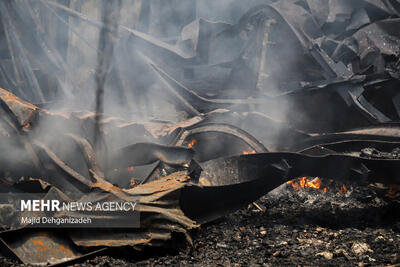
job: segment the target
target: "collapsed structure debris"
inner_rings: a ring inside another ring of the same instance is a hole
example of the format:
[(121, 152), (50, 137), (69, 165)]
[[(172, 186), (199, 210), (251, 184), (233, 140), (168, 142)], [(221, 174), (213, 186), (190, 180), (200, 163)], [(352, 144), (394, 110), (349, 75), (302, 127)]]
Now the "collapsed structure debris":
[[(76, 228), (58, 229), (29, 228), (19, 220), (22, 212), (5, 203), (0, 204), (1, 245), (25, 264), (59, 264), (93, 255), (110, 247), (130, 246), (139, 250), (149, 246), (162, 246), (177, 233), (191, 244), (191, 230), (246, 206), (280, 185), (296, 177), (323, 177), (338, 181), (351, 181), (364, 185), (375, 183), (400, 185), (400, 158), (393, 156), (400, 146), (400, 91), (400, 67), (399, 2), (393, 1), (274, 1), (248, 7), (235, 23), (217, 22), (198, 17), (183, 27), (179, 36), (167, 41), (122, 25), (116, 26), (120, 34), (115, 43), (113, 60), (102, 63), (110, 65), (109, 78), (99, 77), (98, 86), (104, 86), (105, 99), (111, 98), (100, 117), (85, 101), (91, 99), (89, 75), (81, 88), (77, 83), (77, 74), (46, 35), (37, 9), (49, 10), (70, 31), (88, 46), (93, 45), (66, 21), (71, 17), (98, 30), (105, 29), (106, 25), (71, 8), (49, 0), (32, 1), (20, 0), (0, 3), (0, 14), (8, 58), (0, 60), (0, 114), (0, 148), (1, 192), (9, 194), (34, 193), (45, 194), (43, 198), (64, 201), (138, 201), (137, 210), (140, 214), (138, 227), (130, 227), (133, 221), (125, 221), (127, 227), (80, 230)], [(157, 104), (172, 103), (174, 121), (150, 118), (164, 112), (155, 110)], [(55, 212), (52, 216), (58, 218), (83, 216), (78, 212)], [(124, 220), (118, 217), (93, 217), (93, 221)], [(94, 146), (100, 143), (107, 145), (107, 153), (97, 151)], [(39, 70), (51, 83), (39, 82)], [(103, 75), (109, 68), (100, 66)], [(149, 29), (149, 25), (141, 25), (141, 29)], [(84, 106), (93, 111), (81, 111)]]

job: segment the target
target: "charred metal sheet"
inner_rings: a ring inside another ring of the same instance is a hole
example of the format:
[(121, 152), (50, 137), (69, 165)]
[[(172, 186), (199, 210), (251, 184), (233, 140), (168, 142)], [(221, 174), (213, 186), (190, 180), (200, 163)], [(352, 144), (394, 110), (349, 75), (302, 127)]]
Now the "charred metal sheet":
[(36, 113), (37, 108), (30, 104), (26, 103), (22, 101), (18, 98), (2, 89), (1, 88), (2, 95), (0, 99), (0, 105), (2, 116), (3, 121), (5, 121), (11, 129), (11, 132), (7, 134), (17, 136), (16, 141), (22, 146), (23, 146), (36, 169), (39, 173), (43, 169), (43, 165), (34, 150), (29, 136), (25, 132), (26, 128), (30, 128), (30, 120)]
[(356, 129), (343, 132), (322, 134), (314, 134), (302, 140), (295, 144), (291, 147), (291, 151), (299, 151), (317, 145), (327, 144), (339, 142), (359, 140), (373, 141), (394, 142), (398, 141), (400, 136), (400, 129), (398, 123), (393, 123), (380, 126), (363, 128)]
[(360, 155), (362, 150), (367, 148), (369, 149), (371, 148), (380, 151), (392, 151), (400, 147), (400, 142), (375, 141), (369, 140), (349, 140), (345, 141), (342, 141), (317, 145), (298, 152), (305, 154), (318, 156), (332, 154), (337, 154)]
[[(175, 173), (171, 175), (145, 184), (139, 185), (133, 188), (119, 192), (112, 190), (109, 192), (114, 192), (115, 196), (126, 199), (132, 198), (134, 196), (139, 197), (140, 204), (138, 208), (140, 212), (141, 228), (137, 229), (133, 229), (105, 230), (101, 233), (96, 230), (90, 230), (83, 234), (79, 231), (71, 231), (70, 235), (75, 244), (82, 246), (94, 247), (105, 246), (114, 246), (118, 247), (122, 246), (129, 245), (135, 248), (150, 246), (154, 243), (158, 245), (158, 241), (171, 239), (171, 232), (183, 232), (187, 237), (187, 230), (198, 227), (198, 224), (187, 217), (182, 211), (179, 205), (179, 193), (191, 178), (181, 173)], [(104, 188), (101, 184), (99, 188)], [(164, 223), (159, 224), (160, 220)]]
[(39, 109), (35, 106), (27, 102), (23, 101), (17, 97), (13, 94), (5, 90), (0, 88), (0, 96), (2, 100), (8, 107), (17, 118), (19, 123), (22, 127), (29, 127), (30, 124), (34, 123), (37, 118), (37, 113)]
[(19, 181), (14, 184), (15, 187), (23, 191), (23, 192), (32, 193), (41, 193), (46, 192), (51, 188), (51, 184), (50, 184), (46, 182), (41, 179), (33, 178), (32, 177), (26, 178), (22, 177)]
[(146, 124), (139, 123), (125, 122), (121, 122), (113, 127), (107, 124), (103, 126), (106, 132), (105, 137), (106, 141), (114, 143), (116, 148), (123, 147), (133, 143), (142, 142), (150, 142), (157, 143), (159, 136), (158, 136), (151, 132), (146, 129)]
[[(333, 132), (309, 133), (293, 128), (290, 124), (272, 119), (264, 114), (256, 112), (234, 112), (226, 110), (218, 110), (204, 115), (204, 119), (198, 123), (188, 127), (184, 128), (179, 138), (180, 139), (184, 136), (188, 136), (189, 133), (197, 128), (211, 124), (231, 125), (239, 129), (248, 133), (270, 151), (299, 151), (313, 146), (355, 140), (390, 142), (396, 142), (400, 135), (398, 123), (391, 123), (379, 124), (379, 126), (374, 126), (352, 129), (341, 132)], [(255, 125), (263, 125), (262, 131)], [(190, 143), (191, 140), (188, 139), (186, 143)], [(181, 140), (180, 143), (185, 144)]]
[[(199, 96), (187, 89), (181, 84), (179, 92), (173, 92), (174, 95), (180, 99), (181, 104), (186, 103), (185, 105), (189, 107), (188, 103), (197, 110), (202, 109), (206, 106), (207, 108), (212, 109), (216, 107), (225, 107), (237, 104), (243, 105), (243, 104), (247, 105), (251, 103), (256, 104), (258, 103), (268, 105), (268, 99), (264, 99), (260, 101), (236, 100), (235, 101), (227, 99), (222, 100), (210, 100)], [(273, 7), (277, 10), (283, 9), (283, 16), (286, 16), (290, 18), (287, 22), (294, 22), (297, 18), (296, 12), (293, 11), (293, 8), (298, 9), (302, 12), (298, 13), (303, 15), (304, 11), (300, 7), (300, 5), (296, 5), (292, 3), (287, 4), (279, 4)], [(297, 24), (301, 24), (304, 22), (301, 20), (303, 22), (290, 23), (293, 24), (292, 30), (296, 32), (297, 36), (301, 42), (306, 48), (307, 39), (306, 35), (314, 36), (310, 34), (309, 29), (306, 28), (307, 34), (302, 33), (302, 29), (297, 28)], [(359, 107), (362, 112), (369, 104), (367, 100), (366, 102), (362, 96), (358, 96), (357, 99), (351, 97), (348, 99), (353, 99), (354, 103)], [(370, 111), (366, 113), (369, 117), (378, 119), (378, 121), (387, 121), (387, 117), (381, 116), (383, 119), (375, 116), (380, 112), (371, 112), (376, 114), (372, 117)], [(323, 61), (327, 62), (332, 65), (333, 64), (330, 59), (325, 58)], [(324, 81), (329, 84), (336, 81), (329, 80)], [(158, 68), (158, 73), (160, 69), (156, 65), (152, 63), (152, 67)], [(337, 70), (335, 75), (339, 75), (341, 70)], [(322, 50), (316, 53), (319, 55), (323, 54)], [(371, 105), (368, 109), (373, 111), (373, 107)], [(175, 82), (175, 88), (178, 84)], [(361, 99), (363, 103), (359, 104), (360, 102)], [(172, 76), (169, 80), (173, 80)], [(165, 72), (164, 73), (164, 78), (165, 80)], [(288, 8), (284, 5), (286, 5), (290, 8)], [(309, 18), (309, 15), (305, 16)], [(308, 84), (311, 81), (307, 81)], [(191, 107), (188, 109), (192, 109)]]
[(148, 143), (137, 143), (132, 145), (125, 147), (116, 152), (112, 166), (119, 167), (126, 167), (140, 165), (145, 165), (153, 163), (159, 160), (167, 164), (173, 165), (177, 165), (188, 166), (189, 162), (190, 162), (194, 155), (194, 151), (189, 148), (174, 146), (170, 146), (160, 145)]
[(383, 60), (382, 56), (398, 56), (399, 44), (399, 35), (397, 29), (399, 25), (400, 21), (397, 17), (393, 19), (381, 20), (362, 28), (353, 35), (342, 41), (332, 56), (336, 60), (349, 60), (343, 52), (343, 48), (351, 46), (358, 56), (355, 60), (358, 65), (358, 72), (361, 73), (366, 72), (369, 68), (373, 67), (375, 72), (381, 72), (388, 68), (388, 70), (393, 69), (394, 65), (389, 63), (394, 59), (387, 58)]
[(79, 187), (83, 190), (87, 190), (89, 189), (91, 185), (91, 181), (77, 172), (66, 164), (53, 153), (45, 144), (35, 141), (35, 145), (45, 153), (52, 162), (58, 168), (69, 177), (70, 177), (72, 183)]
[(129, 166), (125, 168), (115, 168), (107, 174), (107, 178), (111, 183), (116, 185), (121, 188), (130, 188), (135, 186), (139, 184), (147, 182), (153, 175), (158, 177), (163, 176), (159, 174), (160, 165), (160, 161), (157, 161), (151, 164), (135, 166)]
[[(98, 197), (119, 200), (133, 200), (140, 199), (140, 205), (138, 209), (141, 214), (141, 228), (120, 233), (126, 238), (120, 238), (116, 231), (110, 230), (110, 235), (104, 239), (105, 234), (101, 235), (98, 230), (85, 237), (80, 230), (77, 235), (73, 230), (62, 239), (68, 240), (68, 235), (79, 246), (95, 247), (108, 246), (119, 246), (130, 245), (136, 248), (154, 245), (161, 245), (163, 241), (170, 239), (172, 232), (181, 232), (189, 242), (192, 242), (187, 230), (198, 227), (197, 223), (191, 220), (180, 210), (178, 198), (179, 192), (191, 178), (184, 174), (175, 174), (143, 184), (136, 185), (127, 190), (123, 190), (109, 183), (103, 172), (104, 165), (99, 161), (89, 141), (76, 132), (62, 134), (55, 132), (58, 138), (63, 140), (71, 147), (70, 151), (80, 156), (71, 157), (62, 154), (57, 154), (59, 149), (52, 144), (50, 146), (37, 140), (32, 140), (35, 151), (45, 166), (43, 180), (39, 179), (39, 188), (29, 187), (29, 191), (49, 191), (45, 197), (49, 198), (50, 193), (58, 190), (55, 186), (59, 186), (66, 194), (65, 198), (74, 193), (80, 193), (80, 199), (97, 201)], [(119, 161), (114, 161), (118, 166), (125, 162), (127, 167), (131, 167), (131, 163), (140, 164), (160, 161), (173, 165), (182, 165), (188, 167), (194, 153), (192, 149), (181, 147), (173, 147), (146, 143), (140, 143), (121, 150)], [(23, 261), (35, 264), (59, 263), (77, 259), (83, 255), (82, 250), (68, 247), (71, 252), (68, 257), (56, 249), (62, 245), (49, 232), (45, 231), (49, 236), (38, 241), (45, 248), (39, 255), (35, 250), (29, 251), (33, 256), (26, 252), (33, 241), (28, 236), (38, 233), (32, 230), (27, 230), (27, 240), (15, 243), (9, 239), (3, 239), (4, 243)], [(44, 111), (38, 118), (73, 123), (92, 123), (92, 115), (77, 114), (76, 116), (53, 114)], [(79, 216), (79, 213), (57, 213), (53, 215), (58, 218)], [(14, 186), (24, 193), (27, 184), (22, 181)], [(74, 159), (83, 162), (85, 167), (73, 163)], [(116, 242), (110, 242), (113, 237)], [(46, 139), (41, 135), (39, 139)], [(127, 173), (126, 180), (130, 179)], [(51, 195), (57, 199), (57, 195)], [(28, 129), (27, 134), (31, 134)], [(29, 167), (25, 171), (29, 172)]]
[[(353, 127), (367, 125), (371, 123), (388, 122), (390, 117), (397, 116), (396, 111), (392, 110), (390, 114), (385, 114), (367, 101), (363, 94), (373, 90), (374, 87), (359, 91), (354, 89), (361, 88), (364, 84), (368, 84), (369, 78), (352, 76), (348, 81), (338, 80), (330, 80), (314, 83), (307, 82), (302, 86), (289, 90), (285, 93), (274, 96), (261, 96), (251, 99), (210, 99), (199, 95), (183, 85), (172, 77), (158, 66), (152, 65), (159, 74), (162, 82), (167, 84), (169, 89), (173, 90), (173, 94), (182, 97), (197, 110), (204, 112), (208, 112), (218, 108), (233, 108), (255, 106), (261, 109), (264, 105), (278, 108), (281, 106), (292, 106), (293, 110), (287, 118), (289, 123), (298, 128), (308, 129), (307, 122), (311, 127), (310, 131), (321, 130), (327, 128), (323, 123), (318, 124), (315, 122), (319, 120), (332, 127), (332, 124), (336, 129), (343, 129), (352, 125)], [(329, 114), (335, 110), (335, 116), (340, 117), (340, 120), (332, 120), (332, 115)], [(317, 112), (320, 110), (326, 110), (326, 115)], [(301, 120), (296, 114), (304, 114)], [(395, 83), (395, 79), (391, 78), (388, 80)], [(354, 117), (358, 122), (356, 126)], [(382, 82), (387, 82), (387, 79)]]
[(202, 223), (210, 221), (225, 215), (250, 203), (293, 177), (309, 176), (314, 177), (325, 177), (342, 181), (349, 180), (362, 183), (371, 182), (380, 182), (388, 184), (398, 184), (400, 180), (396, 175), (400, 170), (400, 161), (395, 159), (372, 159), (364, 157), (350, 156), (335, 154), (324, 156), (311, 156), (295, 153), (264, 153), (258, 154), (237, 156), (212, 160), (201, 164), (203, 171), (200, 176), (200, 180), (204, 180), (201, 186), (186, 186), (182, 192), (180, 201), (182, 209), (188, 217)]
[[(197, 124), (187, 128), (188, 130), (197, 127), (208, 124), (227, 124), (232, 125), (245, 131), (259, 141), (269, 151), (283, 151), (287, 150), (295, 143), (297, 143), (311, 136), (311, 135), (296, 129), (292, 127), (288, 124), (281, 121), (278, 121), (260, 112), (234, 112), (226, 110), (216, 110), (205, 115), (203, 120)], [(254, 125), (262, 126), (263, 128), (261, 132), (259, 127)]]
[[(85, 253), (79, 252), (78, 248), (69, 240), (65, 234), (58, 232), (50, 231), (28, 231), (24, 229), (17, 231), (0, 233), (0, 241), (25, 264), (40, 265), (48, 265), (52, 266), (57, 264), (69, 262), (104, 251), (104, 248), (95, 250), (90, 249)], [(16, 239), (14, 235), (18, 235), (20, 238)]]
[[(337, 154), (333, 154), (324, 156), (311, 156), (298, 153), (273, 153), (268, 153), (238, 156), (225, 159), (217, 159), (201, 164), (204, 171), (203, 177), (213, 183), (223, 184), (229, 181), (243, 182), (251, 178), (250, 172), (254, 172), (254, 176), (261, 175), (279, 173), (284, 177), (298, 177), (302, 176), (325, 177), (335, 180), (346, 180), (378, 182), (385, 182), (395, 184), (399, 182), (395, 174), (400, 167), (398, 160), (384, 160), (372, 159), (361, 156), (353, 156)], [(226, 178), (231, 167), (232, 178)]]
[[(0, 234), (4, 244), (19, 258), (24, 262), (35, 264), (55, 264), (77, 259), (89, 251), (81, 247), (93, 247), (97, 250), (104, 246), (110, 246), (119, 247), (129, 245), (138, 249), (148, 246), (159, 246), (165, 241), (170, 239), (172, 232), (182, 233), (190, 244), (191, 240), (187, 230), (198, 227), (197, 223), (186, 216), (179, 207), (179, 192), (190, 181), (190, 177), (182, 173), (175, 173), (171, 175), (124, 191), (98, 178), (97, 183), (92, 184), (92, 188), (99, 189), (82, 195), (81, 200), (97, 202), (103, 199), (112, 200), (140, 200), (137, 210), (141, 213), (140, 220), (140, 228), (103, 229), (103, 231), (87, 229), (83, 234), (82, 230), (61, 230), (55, 231), (31, 229), (19, 230), (24, 232), (24, 239), (12, 239), (17, 232), (11, 231)], [(54, 214), (54, 218), (72, 217), (82, 215), (81, 212), (72, 212), (59, 211)], [(50, 190), (45, 199), (60, 199), (68, 196), (59, 195), (58, 191)], [(103, 221), (108, 219), (94, 216), (93, 220), (98, 219)], [(69, 237), (79, 248), (69, 242)], [(120, 220), (117, 216), (111, 220)], [(132, 223), (132, 219), (125, 222)]]

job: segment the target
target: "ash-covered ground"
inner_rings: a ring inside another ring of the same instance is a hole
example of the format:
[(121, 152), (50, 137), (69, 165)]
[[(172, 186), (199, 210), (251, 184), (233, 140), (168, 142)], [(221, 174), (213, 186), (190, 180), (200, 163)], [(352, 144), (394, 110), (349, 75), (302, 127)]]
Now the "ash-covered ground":
[[(286, 183), (257, 202), (261, 209), (266, 208), (264, 212), (252, 205), (211, 224), (205, 225), (197, 232), (193, 234), (194, 246), (190, 248), (177, 242), (171, 243), (168, 249), (150, 249), (143, 252), (136, 252), (129, 249), (110, 250), (94, 258), (76, 264), (73, 266), (163, 266), (167, 265), (198, 266), (306, 266), (400, 266), (400, 201), (386, 198), (369, 187), (363, 186), (347, 185), (348, 190), (342, 194), (332, 185), (326, 193), (318, 189), (306, 188), (295, 190)], [(11, 266), (17, 263), (2, 257), (1, 266)]]

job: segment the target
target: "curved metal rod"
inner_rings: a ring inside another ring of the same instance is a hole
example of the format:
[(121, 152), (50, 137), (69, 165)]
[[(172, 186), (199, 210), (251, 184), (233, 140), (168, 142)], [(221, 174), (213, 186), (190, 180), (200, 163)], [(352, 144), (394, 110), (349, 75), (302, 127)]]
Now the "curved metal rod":
[(268, 152), (268, 149), (254, 137), (245, 131), (235, 126), (226, 124), (216, 124), (207, 124), (197, 127), (191, 129), (187, 129), (182, 132), (174, 141), (174, 145), (178, 146), (182, 146), (185, 141), (190, 136), (196, 134), (208, 132), (215, 132), (227, 134), (233, 136), (242, 140), (254, 150), (258, 153)]

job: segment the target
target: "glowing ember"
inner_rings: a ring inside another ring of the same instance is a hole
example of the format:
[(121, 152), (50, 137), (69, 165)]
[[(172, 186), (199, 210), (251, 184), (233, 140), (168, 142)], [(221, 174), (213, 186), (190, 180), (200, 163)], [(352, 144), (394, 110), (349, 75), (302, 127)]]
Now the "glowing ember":
[(243, 155), (254, 154), (257, 152), (254, 150), (250, 150), (252, 151), (242, 151)]
[(343, 195), (347, 190), (347, 187), (343, 184), (339, 191), (339, 194)]
[[(322, 187), (322, 181), (321, 179), (317, 177), (311, 180), (309, 178), (305, 177), (299, 177), (301, 178), (294, 179), (287, 182), (287, 184), (289, 184), (294, 188), (292, 189), (298, 190), (301, 188), (311, 188), (318, 189), (324, 192), (325, 194), (328, 190), (327, 187)], [(340, 184), (339, 194), (344, 195), (345, 193), (348, 189), (346, 185), (342, 184), (341, 186)], [(337, 188), (339, 188), (339, 185), (337, 185)]]
[(195, 140), (194, 138), (189, 144), (188, 142), (188, 146), (187, 144), (188, 148), (190, 148), (194, 147), (194, 146), (197, 142), (196, 138)]
[[(300, 177), (302, 178), (295, 179), (287, 182), (287, 184), (291, 184), (294, 189), (297, 190), (300, 188), (311, 188), (320, 189), (321, 185), (322, 185), (322, 181), (317, 177), (312, 180), (310, 180), (306, 177)], [(326, 192), (326, 188), (324, 188), (323, 191)]]
[(400, 198), (400, 185), (396, 184), (393, 184), (389, 186), (389, 189), (385, 195), (385, 196), (389, 198), (394, 199)]

